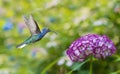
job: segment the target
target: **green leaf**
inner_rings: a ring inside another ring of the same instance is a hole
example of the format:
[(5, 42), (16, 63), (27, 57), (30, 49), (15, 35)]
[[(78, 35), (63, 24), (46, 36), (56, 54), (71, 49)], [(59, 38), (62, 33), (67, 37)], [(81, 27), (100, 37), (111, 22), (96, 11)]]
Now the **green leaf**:
[(59, 59), (60, 58), (57, 59), (52, 62), (42, 70), (41, 74), (45, 74), (47, 70), (51, 68), (55, 63), (56, 65), (56, 63)]
[(82, 66), (83, 65), (90, 60), (88, 58), (87, 60), (83, 62), (78, 65), (78, 64), (74, 66), (76, 67), (72, 68), (74, 69), (69, 72), (66, 74), (71, 74), (72, 72), (77, 70), (79, 67), (79, 70)]

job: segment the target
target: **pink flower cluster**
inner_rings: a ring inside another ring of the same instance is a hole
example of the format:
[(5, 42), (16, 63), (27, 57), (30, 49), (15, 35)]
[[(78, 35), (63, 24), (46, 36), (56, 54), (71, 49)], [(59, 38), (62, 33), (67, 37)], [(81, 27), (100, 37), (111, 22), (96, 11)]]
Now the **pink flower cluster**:
[(73, 42), (70, 46), (66, 52), (70, 59), (75, 62), (76, 61), (80, 61), (80, 62), (84, 61), (87, 56), (92, 55), (95, 57), (100, 59), (101, 58), (107, 58), (105, 57), (110, 56), (115, 53), (116, 49), (115, 45), (114, 44), (108, 37), (104, 35), (105, 36), (101, 36), (96, 34), (90, 34), (83, 36)]

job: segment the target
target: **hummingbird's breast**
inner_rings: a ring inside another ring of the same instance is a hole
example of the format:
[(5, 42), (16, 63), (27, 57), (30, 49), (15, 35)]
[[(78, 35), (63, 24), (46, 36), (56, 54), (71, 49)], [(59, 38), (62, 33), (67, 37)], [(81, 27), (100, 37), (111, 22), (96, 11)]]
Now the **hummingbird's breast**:
[(26, 44), (33, 43), (41, 39), (39, 37), (38, 35), (34, 35), (32, 36), (25, 41)]
[(41, 40), (43, 37), (44, 36), (39, 36), (39, 33), (37, 36), (36, 34), (33, 38), (34, 42)]
[(34, 36), (34, 38), (35, 42), (41, 40), (44, 36), (46, 34), (42, 33), (40, 33)]
[(31, 36), (30, 38), (25, 41), (26, 44), (33, 43), (40, 40), (44, 37), (46, 33), (42, 32), (43, 33), (40, 33), (36, 35)]

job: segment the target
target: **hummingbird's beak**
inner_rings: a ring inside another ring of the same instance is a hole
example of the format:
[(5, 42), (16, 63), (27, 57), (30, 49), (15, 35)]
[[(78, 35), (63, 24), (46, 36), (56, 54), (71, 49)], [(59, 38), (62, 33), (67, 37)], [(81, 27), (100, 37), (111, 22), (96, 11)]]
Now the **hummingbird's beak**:
[(56, 34), (58, 33), (54, 31), (49, 29), (49, 32), (52, 32)]

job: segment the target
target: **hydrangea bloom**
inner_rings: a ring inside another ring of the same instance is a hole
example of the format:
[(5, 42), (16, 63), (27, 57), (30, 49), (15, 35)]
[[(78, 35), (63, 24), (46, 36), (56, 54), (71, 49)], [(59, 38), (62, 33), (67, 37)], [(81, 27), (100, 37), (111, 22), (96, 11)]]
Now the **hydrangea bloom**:
[(66, 52), (69, 57), (72, 61), (78, 61), (82, 62), (87, 56), (92, 55), (95, 57), (100, 59), (101, 58), (107, 58), (105, 57), (110, 56), (115, 53), (116, 49), (114, 44), (108, 37), (104, 35), (105, 36), (101, 36), (96, 34), (90, 34), (83, 36), (80, 38), (74, 41), (70, 46)]

